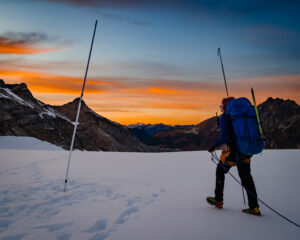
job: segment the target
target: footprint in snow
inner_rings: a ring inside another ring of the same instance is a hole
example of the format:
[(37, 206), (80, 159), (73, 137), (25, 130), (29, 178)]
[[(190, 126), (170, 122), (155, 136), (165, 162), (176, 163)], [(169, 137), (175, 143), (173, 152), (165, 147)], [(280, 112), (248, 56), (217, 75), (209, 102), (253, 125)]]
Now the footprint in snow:
[(142, 198), (140, 197), (135, 197), (131, 199), (128, 199), (127, 202), (127, 206), (131, 207), (133, 205), (136, 203), (143, 201), (142, 200)]
[(51, 232), (58, 231), (66, 227), (71, 226), (74, 224), (71, 222), (69, 223), (53, 224), (48, 225), (44, 225), (32, 228), (35, 229), (46, 229)]
[(108, 220), (106, 219), (101, 219), (97, 221), (94, 224), (94, 225), (87, 229), (82, 232), (88, 233), (91, 233), (104, 230), (106, 229)]
[(158, 198), (156, 197), (160, 196), (156, 193), (152, 194), (153, 199), (154, 198)]
[(115, 222), (115, 224), (123, 224), (127, 221), (128, 221), (130, 215), (139, 211), (138, 207), (132, 207), (128, 209), (123, 212)]
[(109, 237), (110, 236), (110, 232), (104, 232), (102, 233), (98, 233), (93, 236), (87, 240), (103, 240)]
[(19, 234), (15, 235), (12, 235), (6, 236), (0, 239), (3, 240), (20, 240), (27, 234)]
[(0, 233), (4, 231), (6, 229), (12, 224), (16, 221), (13, 220), (7, 219), (1, 219), (0, 222)]
[(57, 240), (70, 240), (71, 239), (71, 235), (73, 234), (69, 233), (63, 233), (61, 234), (57, 234), (56, 239)]

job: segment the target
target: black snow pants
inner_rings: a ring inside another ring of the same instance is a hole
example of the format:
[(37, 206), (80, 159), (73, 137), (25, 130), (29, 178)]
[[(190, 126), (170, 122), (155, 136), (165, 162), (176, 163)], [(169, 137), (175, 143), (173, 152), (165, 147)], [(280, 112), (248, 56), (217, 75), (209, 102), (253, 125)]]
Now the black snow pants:
[[(249, 207), (252, 208), (259, 207), (257, 199), (257, 195), (255, 186), (251, 173), (250, 163), (247, 163), (241, 162), (236, 164), (240, 178), (243, 185), (248, 191), (247, 190), (248, 201)], [(216, 182), (215, 195), (215, 199), (218, 201), (223, 201), (223, 194), (224, 188), (225, 174), (229, 171), (232, 166), (223, 165), (220, 161), (219, 163), (216, 170)]]

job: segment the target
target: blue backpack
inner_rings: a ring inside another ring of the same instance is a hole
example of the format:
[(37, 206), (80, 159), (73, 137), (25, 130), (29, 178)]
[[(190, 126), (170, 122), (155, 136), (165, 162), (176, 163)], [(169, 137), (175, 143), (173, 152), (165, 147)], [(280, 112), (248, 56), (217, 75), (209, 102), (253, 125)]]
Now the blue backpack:
[(263, 151), (264, 146), (264, 142), (260, 134), (254, 106), (251, 103), (247, 98), (242, 97), (228, 102), (226, 110), (227, 115), (229, 116), (232, 122), (233, 127), (235, 135), (236, 144), (239, 152), (248, 155), (258, 154)]

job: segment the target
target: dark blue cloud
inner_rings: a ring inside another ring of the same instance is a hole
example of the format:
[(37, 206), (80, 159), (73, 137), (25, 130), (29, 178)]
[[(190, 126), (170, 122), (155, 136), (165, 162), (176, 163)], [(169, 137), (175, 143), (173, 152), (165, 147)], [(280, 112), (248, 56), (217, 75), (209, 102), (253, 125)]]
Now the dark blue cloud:
[(102, 19), (103, 18), (119, 21), (126, 22), (128, 22), (127, 23), (136, 25), (141, 26), (146, 26), (151, 24), (147, 22), (142, 20), (137, 20), (127, 16), (125, 16), (118, 14), (119, 15), (115, 14), (102, 12), (100, 14)]
[[(299, 1), (295, 0), (290, 0), (286, 1), (280, 0), (263, 0), (265, 1), (257, 0), (248, 1), (232, 0), (224, 1), (226, 0), (221, 0), (219, 1), (208, 1), (206, 2), (211, 2), (211, 4), (204, 4), (204, 6), (206, 6), (210, 8), (221, 9), (225, 11), (231, 12), (239, 14), (249, 14), (259, 12), (259, 11), (270, 10), (283, 7), (283, 8), (293, 6), (300, 6)], [(195, 1), (201, 4), (202, 1)]]
[(41, 32), (6, 32), (2, 34), (0, 34), (0, 42), (1, 44), (12, 45), (32, 45), (42, 43), (53, 43), (62, 45), (71, 44), (72, 44), (72, 41), (68, 40), (63, 40), (60, 38), (56, 36), (51, 36), (45, 33)]
[(296, 60), (300, 61), (300, 48), (298, 47), (300, 36), (300, 32), (295, 30), (283, 28), (279, 26), (271, 25), (258, 25), (251, 27), (247, 28), (244, 32), (244, 39), (249, 43), (267, 52), (271, 52), (275, 55), (281, 56), (281, 58), (292, 60)]
[(34, 44), (39, 42), (43, 42), (56, 41), (57, 39), (57, 37), (51, 37), (44, 33), (32, 32), (28, 33), (20, 32), (6, 32), (1, 35), (0, 36), (0, 41), (5, 43), (8, 44)]
[(299, 6), (300, 4), (298, 0), (289, 0), (285, 1), (281, 0), (263, 0), (265, 1), (257, 0), (248, 1), (234, 0), (43, 0), (46, 1), (53, 2), (66, 3), (79, 6), (93, 7), (106, 8), (116, 8), (139, 7), (153, 7), (160, 8), (164, 7), (175, 8), (182, 8), (186, 7), (199, 8), (201, 9), (204, 8), (212, 10), (221, 10), (230, 12), (241, 13), (247, 13), (256, 12), (262, 10), (270, 9), (278, 7), (287, 6), (292, 6), (294, 5)]

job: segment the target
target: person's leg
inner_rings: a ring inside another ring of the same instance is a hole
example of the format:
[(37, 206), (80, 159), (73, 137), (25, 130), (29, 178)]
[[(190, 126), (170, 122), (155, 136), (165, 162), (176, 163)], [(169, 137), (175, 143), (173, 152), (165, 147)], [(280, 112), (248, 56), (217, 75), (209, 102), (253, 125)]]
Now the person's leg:
[(247, 190), (248, 202), (250, 208), (253, 209), (257, 207), (259, 207), (257, 199), (257, 194), (255, 186), (251, 173), (250, 163), (241, 163), (237, 164), (238, 171), (241, 181), (243, 185)]
[(228, 166), (224, 166), (220, 161), (216, 169), (216, 179), (215, 196), (215, 200), (220, 202), (223, 201), (223, 195), (224, 187), (225, 175), (229, 170), (232, 167)]

